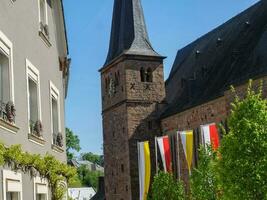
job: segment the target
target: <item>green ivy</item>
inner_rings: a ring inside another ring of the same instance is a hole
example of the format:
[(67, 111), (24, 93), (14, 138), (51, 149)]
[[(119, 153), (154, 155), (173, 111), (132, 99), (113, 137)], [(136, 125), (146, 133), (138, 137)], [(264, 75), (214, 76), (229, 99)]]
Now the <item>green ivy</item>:
[(38, 175), (48, 180), (49, 186), (51, 189), (52, 196), (52, 200), (61, 200), (65, 194), (67, 189), (66, 185), (61, 183), (65, 182), (70, 183), (77, 173), (76, 174), (76, 169), (58, 161), (53, 155), (47, 154), (43, 157), (38, 154), (31, 154), (27, 152), (23, 152), (20, 145), (14, 145), (7, 147), (2, 143), (0, 143), (0, 166), (7, 165), (13, 170), (16, 171), (20, 170), (24, 173), (28, 173), (32, 178)]

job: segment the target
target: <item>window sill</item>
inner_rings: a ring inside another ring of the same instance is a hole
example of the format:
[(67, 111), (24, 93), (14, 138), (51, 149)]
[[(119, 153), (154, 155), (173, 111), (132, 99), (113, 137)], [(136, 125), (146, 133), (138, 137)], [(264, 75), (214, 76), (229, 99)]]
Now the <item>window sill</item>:
[(59, 153), (63, 153), (64, 151), (64, 149), (63, 148), (58, 146), (54, 144), (52, 144), (52, 150), (53, 150)]
[(18, 132), (19, 128), (13, 124), (10, 123), (0, 118), (0, 127), (10, 132), (14, 133), (14, 134)]
[(43, 139), (44, 138), (38, 137), (32, 134), (28, 134), (28, 139), (32, 142), (42, 146), (44, 146), (45, 142), (45, 140)]
[(52, 45), (50, 42), (49, 38), (41, 31), (39, 29), (39, 35), (41, 38), (45, 43), (47, 47), (51, 47)]

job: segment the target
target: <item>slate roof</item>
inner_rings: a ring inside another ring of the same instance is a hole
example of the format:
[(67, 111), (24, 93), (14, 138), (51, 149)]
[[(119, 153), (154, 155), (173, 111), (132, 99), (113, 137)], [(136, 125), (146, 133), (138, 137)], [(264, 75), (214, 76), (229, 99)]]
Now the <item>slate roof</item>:
[(267, 74), (267, 0), (262, 0), (251, 7), (217, 28), (180, 50), (178, 52), (169, 77), (166, 82), (166, 91), (167, 95), (166, 99), (169, 104), (162, 116), (163, 118), (183, 111), (194, 106), (201, 104), (218, 97), (222, 95), (225, 90), (229, 89), (229, 86), (239, 84), (244, 82), (251, 78), (259, 77)]
[(111, 34), (110, 39), (110, 43), (108, 55), (104, 66), (108, 65), (110, 62), (122, 54), (140, 55), (155, 56), (161, 56), (156, 52), (154, 51), (148, 37), (142, 6), (140, 0), (114, 0), (113, 16)]
[(85, 165), (87, 168), (88, 169), (91, 171), (97, 171), (104, 172), (104, 167), (101, 166), (95, 163), (85, 160), (81, 160), (71, 159), (69, 162), (69, 164), (77, 168), (82, 167), (80, 166)]

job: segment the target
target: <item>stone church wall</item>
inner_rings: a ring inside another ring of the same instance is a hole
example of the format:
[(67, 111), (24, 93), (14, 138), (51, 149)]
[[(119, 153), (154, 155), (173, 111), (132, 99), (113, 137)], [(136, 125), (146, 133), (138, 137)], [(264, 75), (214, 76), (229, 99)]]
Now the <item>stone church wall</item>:
[[(230, 113), (231, 109), (231, 102), (233, 102), (235, 95), (230, 89), (225, 91), (223, 96), (208, 102), (168, 117), (161, 120), (161, 128), (163, 132), (163, 135), (175, 134), (178, 130), (194, 130), (194, 146), (193, 167), (197, 165), (198, 154), (197, 149), (201, 142), (200, 129), (200, 125), (203, 125), (211, 123), (215, 123), (219, 124), (226, 125), (226, 121), (227, 117)], [(181, 141), (180, 142), (179, 155), (181, 160), (180, 163), (180, 169), (181, 179), (188, 184), (189, 172), (186, 162), (185, 155), (183, 151)], [(262, 80), (263, 86), (263, 96), (266, 97), (267, 95), (267, 76), (253, 81), (253, 87), (256, 91)], [(235, 91), (237, 95), (242, 99), (245, 95), (247, 90), (248, 82), (235, 86)], [(174, 173), (179, 174), (179, 172), (177, 171)]]

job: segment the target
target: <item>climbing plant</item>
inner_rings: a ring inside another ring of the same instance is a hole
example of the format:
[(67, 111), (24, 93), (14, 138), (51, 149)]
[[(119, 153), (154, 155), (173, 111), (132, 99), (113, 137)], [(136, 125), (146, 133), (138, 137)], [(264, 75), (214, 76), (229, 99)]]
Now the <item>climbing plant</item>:
[(16, 171), (20, 170), (24, 173), (28, 173), (32, 177), (39, 176), (48, 180), (49, 186), (51, 189), (52, 196), (52, 200), (61, 200), (65, 194), (67, 187), (65, 183), (69, 184), (76, 175), (76, 169), (58, 161), (53, 155), (47, 154), (43, 157), (38, 154), (31, 154), (27, 152), (23, 152), (20, 145), (14, 145), (7, 147), (2, 143), (0, 143), (0, 166), (7, 165), (13, 170)]

